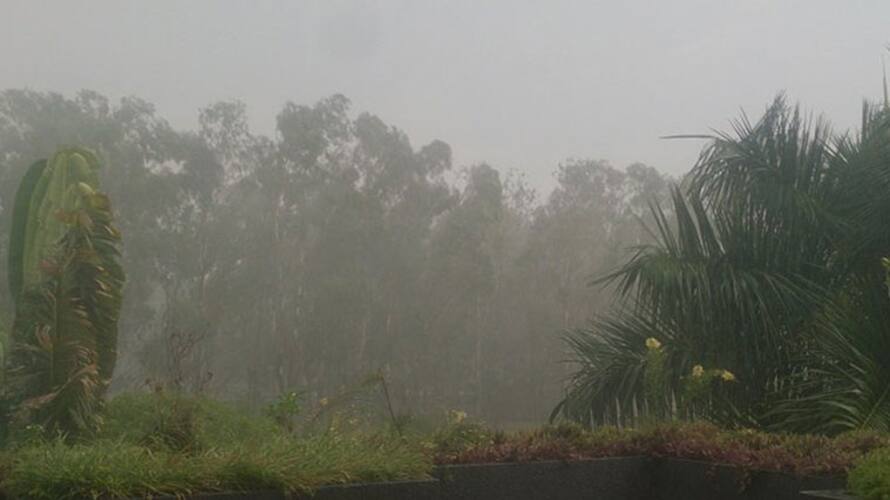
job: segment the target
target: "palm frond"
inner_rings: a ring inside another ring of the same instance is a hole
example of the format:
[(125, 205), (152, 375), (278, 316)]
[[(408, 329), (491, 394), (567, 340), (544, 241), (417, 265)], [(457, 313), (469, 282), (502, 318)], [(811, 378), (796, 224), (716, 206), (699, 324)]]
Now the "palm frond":
[(10, 290), (13, 299), (17, 298), (22, 288), (24, 281), (23, 261), (25, 249), (25, 235), (28, 219), (28, 215), (35, 188), (46, 169), (47, 160), (40, 160), (29, 167), (17, 190), (13, 204), (11, 229), (10, 234), (10, 247), (8, 253), (8, 278)]
[(832, 433), (863, 429), (890, 431), (890, 366), (886, 361), (890, 356), (890, 337), (886, 328), (890, 323), (890, 303), (882, 283), (860, 283), (846, 290), (837, 300), (837, 307), (828, 308), (814, 327), (816, 333), (809, 350), (797, 362), (809, 368), (790, 379), (789, 396), (777, 403), (767, 416), (771, 427), (784, 430)]
[(644, 398), (643, 382), (646, 364), (646, 339), (650, 337), (661, 339), (668, 345), (675, 345), (669, 337), (670, 333), (665, 327), (649, 320), (648, 316), (631, 314), (626, 311), (614, 311), (613, 313), (593, 320), (589, 327), (565, 332), (563, 339), (572, 354), (570, 361), (577, 369), (569, 380), (567, 392), (551, 414), (551, 419), (565, 418), (581, 422), (589, 426), (595, 423), (619, 423), (623, 415), (630, 416), (636, 411), (641, 412)]

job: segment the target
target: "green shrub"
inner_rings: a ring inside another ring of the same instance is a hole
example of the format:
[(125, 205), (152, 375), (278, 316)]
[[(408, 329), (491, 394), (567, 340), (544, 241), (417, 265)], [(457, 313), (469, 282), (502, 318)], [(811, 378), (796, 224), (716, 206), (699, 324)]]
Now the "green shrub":
[(222, 447), (243, 442), (257, 442), (276, 438), (282, 432), (272, 420), (263, 416), (251, 415), (229, 404), (205, 398), (196, 398), (169, 392), (156, 391), (149, 393), (127, 393), (116, 396), (106, 406), (104, 413), (104, 424), (95, 437), (99, 439), (118, 440), (134, 444), (146, 444), (184, 450), (200, 450)]
[(431, 447), (437, 455), (448, 455), (459, 454), (471, 449), (487, 446), (494, 444), (497, 435), (481, 423), (469, 420), (465, 412), (453, 410), (448, 413), (447, 422), (435, 430), (431, 436)]
[(864, 500), (885, 500), (890, 499), (890, 448), (883, 448), (873, 452), (861, 461), (857, 465), (848, 475), (848, 487), (855, 495)]
[(578, 442), (582, 441), (592, 434), (584, 427), (577, 423), (569, 421), (565, 421), (557, 424), (547, 425), (542, 428), (540, 434), (542, 438), (547, 439), (565, 440)]
[(302, 395), (296, 391), (292, 391), (281, 395), (264, 409), (264, 413), (281, 427), (289, 432), (293, 432), (296, 428), (296, 419), (303, 410), (302, 399)]

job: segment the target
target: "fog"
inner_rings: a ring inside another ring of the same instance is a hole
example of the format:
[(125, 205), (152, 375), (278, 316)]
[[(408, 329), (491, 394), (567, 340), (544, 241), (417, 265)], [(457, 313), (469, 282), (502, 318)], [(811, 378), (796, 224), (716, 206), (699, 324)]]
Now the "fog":
[(890, 4), (879, 0), (844, 2), (825, 0), (719, 2), (686, 0), (667, 2), (385, 1), (363, 2), (325, 1), (310, 2), (260, 1), (121, 2), (103, 1), (5, 2), (0, 40), (0, 88), (27, 88), (71, 93), (86, 87), (114, 98), (133, 95), (149, 100), (176, 128), (196, 128), (198, 108), (219, 100), (240, 99), (248, 105), (250, 124), (257, 132), (272, 134), (275, 116), (285, 102), (311, 103), (337, 92), (349, 97), (358, 111), (370, 111), (405, 131), (418, 145), (437, 138), (452, 145), (458, 166), (482, 161), (526, 172), (534, 186), (552, 186), (555, 165), (568, 157), (606, 159), (618, 165), (642, 161), (674, 175), (688, 170), (698, 154), (700, 143), (658, 140), (659, 136), (722, 129), (740, 108), (756, 116), (776, 92), (783, 90), (812, 109), (822, 111), (843, 129), (857, 123), (860, 99), (877, 94), (880, 77), (880, 48), (886, 44)]
[[(259, 408), (289, 391), (299, 391), (315, 404), (382, 377), (400, 414), (432, 415), (459, 408), (496, 425), (521, 425), (546, 421), (572, 372), (560, 332), (581, 326), (614, 302), (610, 289), (589, 286), (590, 279), (617, 267), (635, 245), (651, 242), (649, 203), (669, 204), (669, 185), (691, 169), (703, 145), (701, 140), (665, 140), (662, 136), (723, 130), (740, 109), (757, 117), (778, 92), (825, 114), (839, 131), (858, 124), (862, 100), (880, 95), (881, 59), (888, 37), (889, 2), (753, 1), (739, 2), (415, 2), (233, 2), (3, 2), (0, 41), (0, 233), (8, 252), (12, 199), (28, 165), (67, 144), (94, 149), (103, 162), (102, 187), (110, 196), (123, 237), (124, 293), (114, 391), (137, 390), (151, 380)], [(12, 299), (3, 288), (4, 315), (12, 317)]]

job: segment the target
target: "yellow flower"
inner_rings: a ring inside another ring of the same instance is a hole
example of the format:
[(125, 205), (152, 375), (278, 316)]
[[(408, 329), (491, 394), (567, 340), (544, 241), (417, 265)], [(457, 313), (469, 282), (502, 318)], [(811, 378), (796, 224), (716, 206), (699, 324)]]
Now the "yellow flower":
[(655, 338), (654, 337), (650, 337), (646, 339), (645, 344), (648, 349), (655, 350), (660, 349), (662, 344)]
[(702, 376), (704, 373), (704, 369), (702, 365), (695, 365), (692, 370), (692, 376), (697, 378)]
[(323, 407), (327, 406), (328, 402), (329, 402), (327, 397), (326, 399), (326, 397), (319, 400), (319, 404), (322, 408)]
[(721, 377), (724, 381), (729, 382), (735, 381), (736, 379), (734, 375), (734, 374), (727, 370), (723, 370)]

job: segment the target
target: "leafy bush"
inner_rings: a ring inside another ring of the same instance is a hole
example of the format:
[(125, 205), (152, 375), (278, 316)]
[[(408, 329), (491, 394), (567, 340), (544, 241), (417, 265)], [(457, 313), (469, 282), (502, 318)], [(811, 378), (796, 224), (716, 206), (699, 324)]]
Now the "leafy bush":
[(95, 437), (99, 439), (122, 441), (132, 444), (171, 445), (175, 449), (203, 450), (237, 443), (262, 441), (277, 437), (281, 432), (271, 419), (261, 416), (254, 416), (223, 402), (202, 398), (196, 398), (174, 393), (156, 391), (151, 393), (127, 393), (116, 396), (106, 406), (104, 414), (105, 423)]
[(865, 458), (849, 473), (848, 480), (849, 489), (857, 496), (865, 500), (884, 500), (890, 498), (890, 448), (883, 448), (873, 452)]
[(493, 432), (481, 423), (469, 420), (465, 412), (452, 409), (448, 414), (446, 423), (434, 431), (431, 436), (429, 445), (437, 456), (449, 456), (462, 454), (476, 448), (489, 446), (495, 444), (498, 434)]
[(295, 419), (302, 411), (302, 397), (300, 393), (293, 391), (281, 395), (274, 401), (266, 407), (264, 412), (268, 417), (272, 419), (280, 426), (289, 432), (293, 432), (296, 426)]

